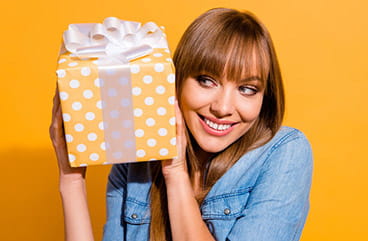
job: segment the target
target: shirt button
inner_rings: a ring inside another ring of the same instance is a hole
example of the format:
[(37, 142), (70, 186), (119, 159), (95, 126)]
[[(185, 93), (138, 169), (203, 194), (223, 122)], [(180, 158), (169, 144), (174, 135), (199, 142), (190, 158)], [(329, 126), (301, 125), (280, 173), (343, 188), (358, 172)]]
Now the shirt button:
[(134, 213), (134, 214), (131, 215), (131, 218), (135, 219), (139, 216), (138, 215)]
[(224, 208), (224, 213), (225, 215), (229, 215), (231, 212), (232, 211), (228, 208), (226, 208), (225, 210)]

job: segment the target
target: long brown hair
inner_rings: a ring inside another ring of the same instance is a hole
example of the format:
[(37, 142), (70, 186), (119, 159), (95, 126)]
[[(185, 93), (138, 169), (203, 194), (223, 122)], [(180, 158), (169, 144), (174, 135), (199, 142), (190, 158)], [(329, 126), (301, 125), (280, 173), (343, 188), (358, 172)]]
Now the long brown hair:
[[(186, 155), (190, 178), (194, 180), (194, 173), (199, 171), (202, 176), (207, 173), (201, 184), (202, 192), (196, 197), (199, 204), (201, 204), (208, 192), (218, 179), (243, 155), (248, 151), (264, 144), (271, 139), (280, 128), (284, 113), (284, 93), (281, 75), (276, 55), (270, 35), (264, 25), (250, 12), (241, 12), (232, 9), (216, 8), (208, 11), (197, 18), (186, 30), (178, 45), (173, 58), (176, 68), (176, 84), (177, 98), (180, 104), (183, 82), (189, 77), (194, 77), (204, 73), (208, 73), (234, 81), (239, 79), (250, 71), (256, 69), (262, 79), (264, 87), (263, 102), (259, 116), (250, 129), (241, 137), (221, 152), (216, 153), (207, 167), (197, 159), (194, 150), (197, 144), (187, 128), (187, 136), (188, 142)], [(166, 189), (159, 163), (154, 163), (152, 167), (154, 181), (151, 188), (151, 212), (150, 241), (160, 241), (171, 240), (170, 226), (167, 205)]]

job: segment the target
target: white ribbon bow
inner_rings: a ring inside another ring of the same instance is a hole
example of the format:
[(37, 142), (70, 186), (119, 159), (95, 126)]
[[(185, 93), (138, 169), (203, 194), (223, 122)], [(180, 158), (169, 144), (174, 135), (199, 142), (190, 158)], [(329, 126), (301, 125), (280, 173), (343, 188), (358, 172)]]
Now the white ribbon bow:
[(70, 24), (69, 29), (64, 32), (63, 37), (65, 46), (68, 51), (79, 57), (95, 57), (99, 58), (112, 57), (116, 58), (125, 63), (140, 57), (150, 54), (153, 50), (153, 48), (168, 48), (167, 43), (163, 33), (159, 27), (154, 22), (149, 22), (142, 26), (141, 23), (128, 21), (124, 21), (114, 17), (109, 17), (104, 20), (103, 24), (98, 23), (96, 24)]

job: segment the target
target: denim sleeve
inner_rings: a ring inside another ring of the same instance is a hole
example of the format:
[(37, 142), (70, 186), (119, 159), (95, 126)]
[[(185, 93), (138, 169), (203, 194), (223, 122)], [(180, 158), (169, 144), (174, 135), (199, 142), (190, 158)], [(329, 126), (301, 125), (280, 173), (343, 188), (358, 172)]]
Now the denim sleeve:
[(255, 240), (260, 241), (290, 241), (299, 240), (309, 209), (309, 194), (311, 182), (312, 170), (313, 163), (312, 152), (309, 143), (302, 133), (298, 132), (299, 133), (288, 140), (281, 141), (273, 146), (265, 162), (262, 170), (253, 189), (250, 194), (246, 207), (242, 216), (236, 222), (226, 240), (233, 241), (240, 240), (251, 241)]
[(124, 195), (126, 188), (126, 184), (127, 168), (125, 164), (117, 164), (112, 166), (108, 179), (106, 198), (106, 210), (107, 220), (104, 227), (103, 237), (103, 241), (124, 240), (124, 227), (122, 222), (123, 204)]

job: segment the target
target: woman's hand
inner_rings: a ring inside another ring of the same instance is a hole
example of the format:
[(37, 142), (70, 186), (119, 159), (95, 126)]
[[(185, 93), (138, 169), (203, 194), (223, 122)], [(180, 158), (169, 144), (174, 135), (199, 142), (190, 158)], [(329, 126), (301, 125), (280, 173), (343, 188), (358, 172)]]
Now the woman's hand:
[(62, 115), (60, 101), (58, 88), (56, 88), (55, 94), (53, 99), (52, 120), (49, 130), (50, 138), (51, 138), (56, 155), (58, 161), (58, 165), (60, 174), (60, 184), (63, 184), (65, 182), (73, 182), (77, 181), (84, 180), (86, 169), (85, 167), (72, 168), (69, 164), (66, 144), (63, 125), (62, 119)]
[(167, 160), (163, 160), (162, 163), (162, 172), (165, 179), (170, 177), (175, 176), (180, 173), (187, 173), (186, 152), (186, 146), (187, 144), (185, 132), (185, 123), (183, 118), (177, 101), (175, 101), (176, 124), (176, 131), (177, 137), (176, 142), (177, 146), (178, 154), (177, 158), (175, 158)]

